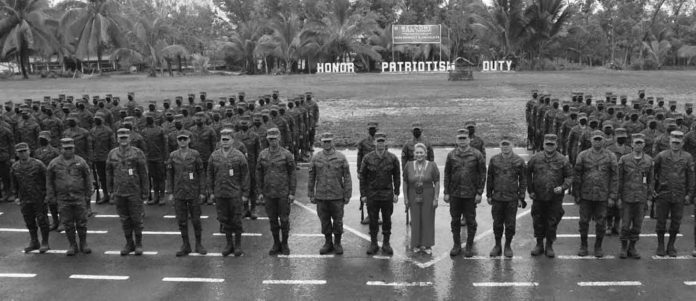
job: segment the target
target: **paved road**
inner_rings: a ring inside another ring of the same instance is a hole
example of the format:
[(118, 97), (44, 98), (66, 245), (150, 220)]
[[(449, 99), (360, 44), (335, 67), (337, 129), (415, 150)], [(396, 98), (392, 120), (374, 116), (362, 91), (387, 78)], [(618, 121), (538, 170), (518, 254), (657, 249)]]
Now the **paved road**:
[[(637, 247), (643, 255), (642, 260), (618, 259), (619, 243), (615, 236), (605, 240), (606, 259), (577, 259), (574, 255), (579, 244), (577, 225), (578, 209), (566, 198), (565, 217), (559, 228), (556, 259), (533, 258), (528, 255), (534, 244), (529, 207), (518, 212), (517, 235), (513, 243), (515, 257), (509, 260), (487, 257), (493, 243), (489, 205), (481, 204), (477, 210), (479, 228), (476, 239), (478, 256), (471, 259), (448, 257), (451, 246), (448, 205), (442, 202), (437, 210), (436, 241), (432, 257), (408, 252), (409, 231), (406, 226), (402, 200), (394, 207), (392, 244), (396, 254), (392, 257), (364, 255), (369, 243), (368, 228), (359, 223), (358, 183), (355, 172), (356, 152), (344, 151), (350, 161), (354, 183), (354, 198), (346, 208), (344, 244), (345, 254), (341, 256), (318, 256), (318, 250), (324, 242), (314, 207), (306, 198), (306, 168), (298, 172), (298, 200), (291, 209), (291, 257), (270, 257), (266, 254), (272, 243), (267, 220), (245, 221), (244, 256), (222, 258), (219, 253), (225, 243), (224, 236), (215, 235), (218, 227), (213, 206), (204, 206), (204, 243), (211, 255), (203, 257), (176, 258), (174, 254), (181, 244), (171, 206), (146, 207), (145, 231), (152, 231), (143, 238), (146, 255), (122, 257), (116, 254), (124, 244), (114, 206), (94, 205), (99, 215), (89, 220), (89, 229), (98, 232), (88, 235), (94, 254), (69, 257), (60, 254), (68, 247), (65, 237), (55, 234), (51, 238), (52, 255), (25, 254), (21, 252), (28, 240), (23, 224), (17, 205), (4, 203), (0, 207), (0, 300), (204, 300), (208, 299), (263, 300), (371, 300), (428, 300), (432, 299), (453, 300), (554, 300), (636, 299), (641, 300), (693, 300), (696, 259), (690, 256), (693, 244), (693, 217), (686, 218), (682, 228), (684, 237), (676, 242), (681, 257), (674, 259), (652, 259), (656, 242), (653, 232), (655, 220), (645, 219), (644, 236)], [(442, 170), (447, 149), (436, 149), (436, 162)]]

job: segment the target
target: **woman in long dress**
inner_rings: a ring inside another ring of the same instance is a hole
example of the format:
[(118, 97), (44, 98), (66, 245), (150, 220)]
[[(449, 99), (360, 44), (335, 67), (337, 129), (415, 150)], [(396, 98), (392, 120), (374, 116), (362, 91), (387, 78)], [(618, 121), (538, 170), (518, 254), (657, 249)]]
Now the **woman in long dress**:
[(411, 247), (414, 252), (424, 252), (429, 255), (432, 254), (431, 248), (434, 244), (434, 226), (435, 210), (438, 206), (439, 188), (439, 180), (440, 176), (438, 168), (435, 162), (426, 160), (427, 148), (424, 144), (419, 143), (414, 146), (414, 154), (415, 160), (407, 162), (404, 168), (403, 192), (406, 200), (406, 205), (409, 209), (411, 222)]

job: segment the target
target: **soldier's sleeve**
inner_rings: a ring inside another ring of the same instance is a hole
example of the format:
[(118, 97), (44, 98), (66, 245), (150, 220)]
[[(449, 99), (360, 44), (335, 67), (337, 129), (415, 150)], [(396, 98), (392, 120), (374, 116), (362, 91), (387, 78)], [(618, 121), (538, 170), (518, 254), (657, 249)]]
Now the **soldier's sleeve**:
[(649, 168), (646, 176), (647, 178), (647, 182), (648, 188), (647, 186), (648, 195), (648, 199), (649, 199), (653, 196), (655, 187), (655, 180), (654, 165), (654, 161), (650, 161), (651, 164)]
[(248, 150), (245, 145), (246, 144), (240, 143), (240, 152), (242, 152), (245, 157), (248, 156)]
[(610, 183), (609, 198), (615, 200), (618, 196), (618, 165), (616, 157), (614, 154), (611, 154), (610, 158), (610, 177), (611, 175)]
[(23, 199), (23, 197), (20, 193), (20, 189), (18, 187), (19, 180), (16, 177), (16, 171), (14, 163), (10, 168), (10, 186), (8, 190), (14, 193), (19, 200)]
[(362, 160), (364, 156), (364, 153), (362, 145), (362, 141), (359, 141), (357, 145), (357, 159), (356, 166), (358, 171), (358, 175), (360, 175), (360, 168)]
[(449, 153), (448, 155), (445, 162), (444, 179), (443, 178), (444, 185), (444, 194), (447, 195), (449, 194), (449, 188), (451, 171), (452, 165)]
[(492, 161), (487, 170), (486, 181), (486, 194), (489, 199), (493, 196), (493, 192), (494, 174), (495, 166)]
[[(401, 175), (401, 164), (399, 164), (398, 158), (394, 155), (390, 153), (393, 159), (393, 166), (392, 179), (394, 187), (394, 189), (393, 194), (397, 196), (400, 195)], [(386, 152), (388, 153), (388, 149)]]
[(308, 173), (308, 177), (307, 194), (308, 198), (313, 198), (315, 194), (316, 169), (315, 160), (316, 162), (316, 156), (312, 156), (312, 157), (309, 163)]
[(171, 157), (171, 152), (166, 162), (165, 163), (165, 192), (172, 193), (173, 193), (173, 182), (174, 172), (173, 165)]
[(168, 138), (163, 129), (161, 132), (161, 133), (163, 144), (164, 155), (164, 159), (165, 161), (168, 160), (169, 156), (170, 153), (169, 148)]
[(92, 190), (92, 174), (90, 170), (90, 168), (85, 160), (83, 159), (81, 163), (83, 164), (81, 171), (83, 176), (84, 186), (85, 187), (84, 196), (88, 199), (90, 198)]
[(214, 193), (215, 185), (215, 180), (214, 182), (215, 176), (215, 167), (213, 163), (214, 161), (214, 154), (212, 154), (209, 158), (208, 163), (208, 167), (206, 171), (207, 187), (207, 191), (211, 192), (209, 193)]
[(582, 184), (583, 172), (584, 172), (583, 167), (583, 163), (586, 152), (582, 152), (577, 155), (576, 163), (574, 167), (574, 170), (575, 176), (573, 180), (572, 184), (576, 191), (579, 192)]
[(349, 200), (351, 198), (352, 194), (352, 181), (349, 166), (347, 159), (344, 157), (342, 158), (343, 164), (343, 177), (344, 197), (344, 201), (345, 199)]
[(367, 185), (368, 187), (367, 177), (369, 170), (367, 167), (367, 163), (365, 159), (369, 157), (365, 157), (361, 162), (361, 165), (358, 172), (359, 174), (359, 178), (358, 176), (359, 182), (360, 196), (361, 198), (366, 196), (367, 194)]
[(660, 154), (656, 154), (654, 161), (653, 168), (653, 172), (655, 184), (654, 187), (659, 187), (661, 179), (660, 179), (659, 175), (661, 168), (662, 161), (662, 157)]
[(256, 190), (258, 194), (263, 194), (263, 190), (264, 184), (263, 186), (264, 176), (264, 168), (262, 164), (262, 153), (260, 153), (257, 159), (256, 165), (255, 178)]
[(617, 199), (618, 199), (622, 198), (624, 189), (625, 173), (624, 168), (625, 164), (625, 160), (622, 156), (618, 161), (617, 166), (617, 180), (618, 184), (617, 191)]
[(105, 164), (106, 181), (107, 189), (109, 192), (113, 192), (113, 177), (114, 167), (110, 159), (112, 154), (110, 150), (107, 156)]
[(53, 162), (50, 162), (47, 168), (46, 177), (45, 183), (46, 181), (46, 197), (47, 201), (55, 201), (55, 195), (54, 180), (53, 182), (54, 176), (54, 166)]
[(525, 194), (527, 183), (527, 176), (526, 165), (522, 159), (520, 163), (518, 166), (518, 177), (519, 181), (518, 192), (518, 199), (523, 199), (525, 198)]
[[(242, 182), (241, 188), (242, 190), (242, 196), (249, 198), (250, 196), (250, 178), (249, 167), (246, 158), (245, 158), (241, 161), (240, 170), (241, 168), (242, 178), (241, 176)], [(211, 169), (211, 165), (209, 165), (209, 169)]]
[(405, 165), (408, 161), (409, 156), (408, 151), (408, 143), (405, 143), (402, 149), (401, 156), (401, 161), (402, 165)]
[(481, 154), (479, 158), (478, 159), (478, 175), (479, 175), (477, 191), (477, 195), (482, 195), (485, 187), (486, 175), (487, 168), (486, 167), (486, 161), (482, 154)]
[(87, 155), (88, 158), (84, 158), (84, 159), (89, 161), (90, 162), (94, 162), (94, 151), (93, 147), (94, 143), (93, 137), (89, 133), (85, 136), (87, 137), (87, 142), (88, 146)]
[(574, 174), (573, 168), (570, 163), (566, 158), (564, 161), (563, 174), (564, 180), (562, 186), (563, 189), (566, 190), (570, 188), (573, 182), (573, 178), (578, 176)]
[(137, 160), (138, 170), (140, 181), (141, 193), (146, 192), (149, 194), (150, 188), (150, 186), (147, 165), (145, 156), (143, 152), (139, 150)]
[(9, 132), (7, 136), (9, 141), (8, 150), (10, 155), (10, 159), (14, 158), (15, 156), (15, 147), (14, 149), (15, 143), (15, 138), (11, 132)]
[(687, 165), (687, 177), (686, 181), (687, 185), (687, 191), (688, 195), (692, 198), (694, 197), (694, 188), (695, 170), (694, 161), (690, 154), (689, 156), (688, 154)]
[(289, 180), (289, 191), (294, 197), (296, 190), (296, 183), (297, 185), (296, 177), (295, 164), (294, 157), (291, 153), (287, 152), (286, 153), (287, 168)]
[(201, 153), (197, 153), (195, 164), (196, 174), (198, 178), (199, 183), (198, 184), (198, 194), (203, 194), (205, 190), (204, 190), (206, 186), (206, 177), (204, 173), (202, 160), (200, 154)]
[(211, 128), (209, 128), (208, 135), (209, 135), (211, 144), (210, 147), (211, 150), (215, 150), (216, 148), (216, 144), (218, 141), (217, 135), (215, 131)]

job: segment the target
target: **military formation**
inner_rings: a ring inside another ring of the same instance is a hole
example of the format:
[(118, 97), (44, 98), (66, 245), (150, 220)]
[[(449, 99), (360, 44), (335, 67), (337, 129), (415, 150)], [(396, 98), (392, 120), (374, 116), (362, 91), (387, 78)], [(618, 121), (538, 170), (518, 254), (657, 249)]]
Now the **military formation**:
[[(134, 92), (129, 92), (124, 103), (112, 95), (76, 98), (72, 96), (44, 97), (43, 102), (26, 99), (23, 104), (5, 102), (5, 111), (0, 117), (0, 177), (2, 181), (2, 202), (18, 202), (31, 238), (25, 252), (37, 251), (44, 253), (49, 250), (48, 239), (50, 230), (65, 231), (69, 244), (67, 256), (92, 252), (87, 243), (87, 221), (93, 214), (90, 201), (94, 195), (97, 204), (109, 203), (116, 206), (126, 243), (120, 255), (143, 255), (144, 205), (164, 205), (167, 201), (175, 207), (177, 221), (183, 242), (176, 256), (185, 256), (192, 252), (207, 254), (202, 242), (201, 204), (216, 205), (221, 232), (226, 234), (227, 244), (222, 254), (241, 256), (242, 218), (258, 219), (257, 206), (265, 206), (274, 240), (270, 254), (289, 254), (289, 207), (294, 198), (296, 161), (307, 161), (312, 155), (319, 110), (311, 92), (281, 100), (278, 90), (269, 95), (260, 96), (257, 101), (247, 100), (244, 91), (230, 97), (220, 97), (216, 105), (205, 93), (189, 94), (185, 104), (183, 97), (176, 97), (174, 103), (165, 98), (160, 108), (156, 101), (147, 101), (147, 109), (139, 105)], [(191, 248), (188, 228), (189, 219), (193, 227), (195, 243)]]
[[(531, 98), (526, 104), (527, 138), (528, 148), (539, 152), (527, 163), (527, 170), (530, 196), (534, 201), (532, 208), (537, 245), (531, 254), (536, 255), (552, 250), (555, 228), (564, 213), (561, 204), (563, 196), (566, 192), (572, 196), (580, 209), (579, 231), (580, 239), (579, 256), (588, 256), (589, 223), (595, 223), (594, 257), (604, 257), (603, 240), (608, 235), (618, 235), (621, 242), (620, 258), (641, 258), (635, 247), (642, 230), (643, 219), (646, 213), (657, 220), (655, 230), (657, 237), (656, 256), (677, 257), (675, 245), (686, 206), (693, 203), (696, 184), (694, 176), (694, 157), (696, 153), (696, 135), (692, 103), (685, 103), (683, 112), (678, 109), (678, 102), (671, 100), (666, 103), (663, 97), (646, 97), (645, 90), (640, 90), (629, 104), (629, 96), (607, 92), (604, 99), (594, 100), (592, 96), (581, 92), (573, 92), (570, 101), (562, 101), (533, 89)], [(691, 255), (696, 257), (696, 247)]]

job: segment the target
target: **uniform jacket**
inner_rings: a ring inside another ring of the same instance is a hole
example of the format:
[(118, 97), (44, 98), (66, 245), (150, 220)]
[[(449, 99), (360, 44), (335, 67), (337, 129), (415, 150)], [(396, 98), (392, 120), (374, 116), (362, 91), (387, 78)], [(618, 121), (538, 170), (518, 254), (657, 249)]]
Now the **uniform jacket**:
[(34, 120), (30, 118), (26, 120), (24, 119), (20, 119), (16, 127), (16, 139), (15, 139), (17, 143), (21, 142), (25, 142), (29, 145), (30, 149), (35, 149), (38, 145), (38, 135), (41, 130), (39, 124)]
[(518, 154), (512, 153), (510, 157), (506, 158), (501, 154), (497, 154), (491, 158), (487, 171), (487, 196), (495, 201), (516, 201), (525, 198), (526, 190), (526, 168), (524, 160)]
[(214, 130), (210, 127), (205, 125), (201, 127), (195, 126), (190, 128), (190, 131), (195, 135), (196, 139), (192, 140), (189, 146), (199, 152), (202, 160), (208, 160), (211, 154), (215, 149), (217, 141), (217, 137)]
[(154, 126), (146, 126), (140, 130), (143, 137), (147, 149), (143, 150), (148, 161), (164, 162), (169, 154), (169, 145), (164, 131), (161, 127), (152, 125)]
[(599, 201), (606, 201), (609, 199), (616, 199), (618, 192), (618, 183), (617, 160), (615, 155), (610, 150), (602, 149), (596, 153), (592, 148), (579, 153), (575, 167), (574, 188), (582, 200)]
[(618, 195), (622, 202), (629, 203), (644, 203), (652, 197), (654, 189), (654, 164), (653, 159), (645, 153), (641, 159), (635, 159), (633, 154), (629, 153), (620, 158), (618, 164)]
[(69, 127), (63, 132), (63, 137), (68, 137), (74, 139), (75, 149), (74, 151), (76, 156), (79, 156), (86, 160), (90, 161), (93, 160), (92, 149), (92, 139), (89, 131), (83, 128), (77, 126), (73, 128)]
[(478, 195), (482, 195), (484, 190), (486, 178), (486, 161), (481, 152), (471, 147), (465, 151), (458, 147), (448, 153), (445, 165), (444, 188), (444, 194), (460, 198), (472, 198)]
[(52, 146), (50, 144), (46, 146), (40, 147), (33, 152), (33, 157), (41, 161), (44, 165), (48, 166), (52, 160), (60, 155), (60, 151), (56, 148)]
[(682, 150), (677, 152), (670, 150), (665, 150), (658, 154), (654, 160), (654, 169), (656, 185), (659, 190), (658, 192), (666, 190), (677, 196), (686, 195), (694, 197), (694, 163), (693, 158), (689, 153)]
[(394, 195), (400, 195), (399, 191), (401, 182), (400, 169), (398, 158), (387, 150), (384, 150), (384, 154), (380, 156), (376, 150), (366, 155), (363, 159), (359, 170), (360, 176), (360, 196), (365, 197), (369, 200), (374, 200), (383, 201), (387, 200), (392, 201)]
[(360, 141), (357, 146), (357, 168), (359, 171), (361, 163), (364, 156), (373, 151), (374, 151), (375, 147), (374, 137), (372, 136), (368, 136)]
[(205, 177), (202, 160), (198, 151), (189, 148), (186, 154), (179, 149), (170, 153), (169, 158), (166, 163), (166, 172), (167, 186), (166, 190), (173, 195), (175, 199), (184, 200), (195, 200), (205, 191)]
[(535, 200), (549, 201), (562, 200), (564, 194), (557, 194), (553, 192), (554, 188), (561, 186), (565, 191), (571, 186), (573, 179), (573, 170), (567, 158), (556, 152), (551, 156), (547, 156), (543, 151), (532, 156), (527, 165), (527, 169), (528, 193), (537, 195)]
[(39, 160), (34, 158), (30, 158), (25, 162), (19, 160), (12, 165), (12, 182), (17, 196), (22, 204), (33, 203), (42, 203), (45, 201), (46, 193), (46, 166)]
[(432, 148), (430, 144), (426, 139), (421, 136), (421, 137), (417, 139), (414, 137), (405, 143), (402, 149), (401, 158), (402, 168), (408, 162), (414, 160), (414, 156), (415, 144), (422, 143), (426, 145), (427, 151), (426, 156), (426, 160), (430, 161), (434, 161), (434, 153)]
[(0, 162), (8, 161), (15, 158), (14, 146), (15, 144), (13, 134), (9, 129), (0, 127)]
[(474, 148), (479, 151), (483, 156), (485, 162), (486, 157), (484, 141), (479, 137), (475, 135), (471, 136), (470, 137), (470, 146)]
[(286, 149), (281, 147), (276, 151), (271, 153), (270, 148), (264, 149), (260, 154), (256, 166), (256, 192), (267, 198), (287, 198), (290, 194), (294, 195), (296, 188), (295, 162), (292, 154)]
[(90, 132), (93, 147), (94, 161), (99, 162), (105, 162), (109, 153), (116, 145), (113, 131), (108, 127), (104, 125), (93, 127)]
[(83, 202), (91, 196), (92, 186), (91, 172), (87, 163), (82, 157), (75, 155), (73, 159), (67, 161), (63, 156), (59, 156), (52, 160), (47, 168), (46, 181), (46, 186), (47, 200), (51, 201), (66, 202)]
[(219, 149), (213, 152), (209, 159), (207, 171), (207, 180), (208, 190), (218, 198), (231, 198), (236, 200), (240, 200), (242, 196), (249, 197), (250, 182), (248, 164), (245, 155), (236, 149), (232, 148), (226, 157), (223, 150)]
[(119, 147), (113, 149), (109, 152), (106, 163), (107, 188), (117, 196), (141, 196), (149, 193), (149, 182), (146, 159), (144, 154), (140, 149), (130, 146), (124, 151)]
[(317, 153), (313, 156), (309, 165), (308, 194), (308, 198), (315, 198), (319, 200), (350, 200), (352, 193), (352, 185), (348, 162), (345, 155), (333, 149), (330, 155), (323, 151)]

